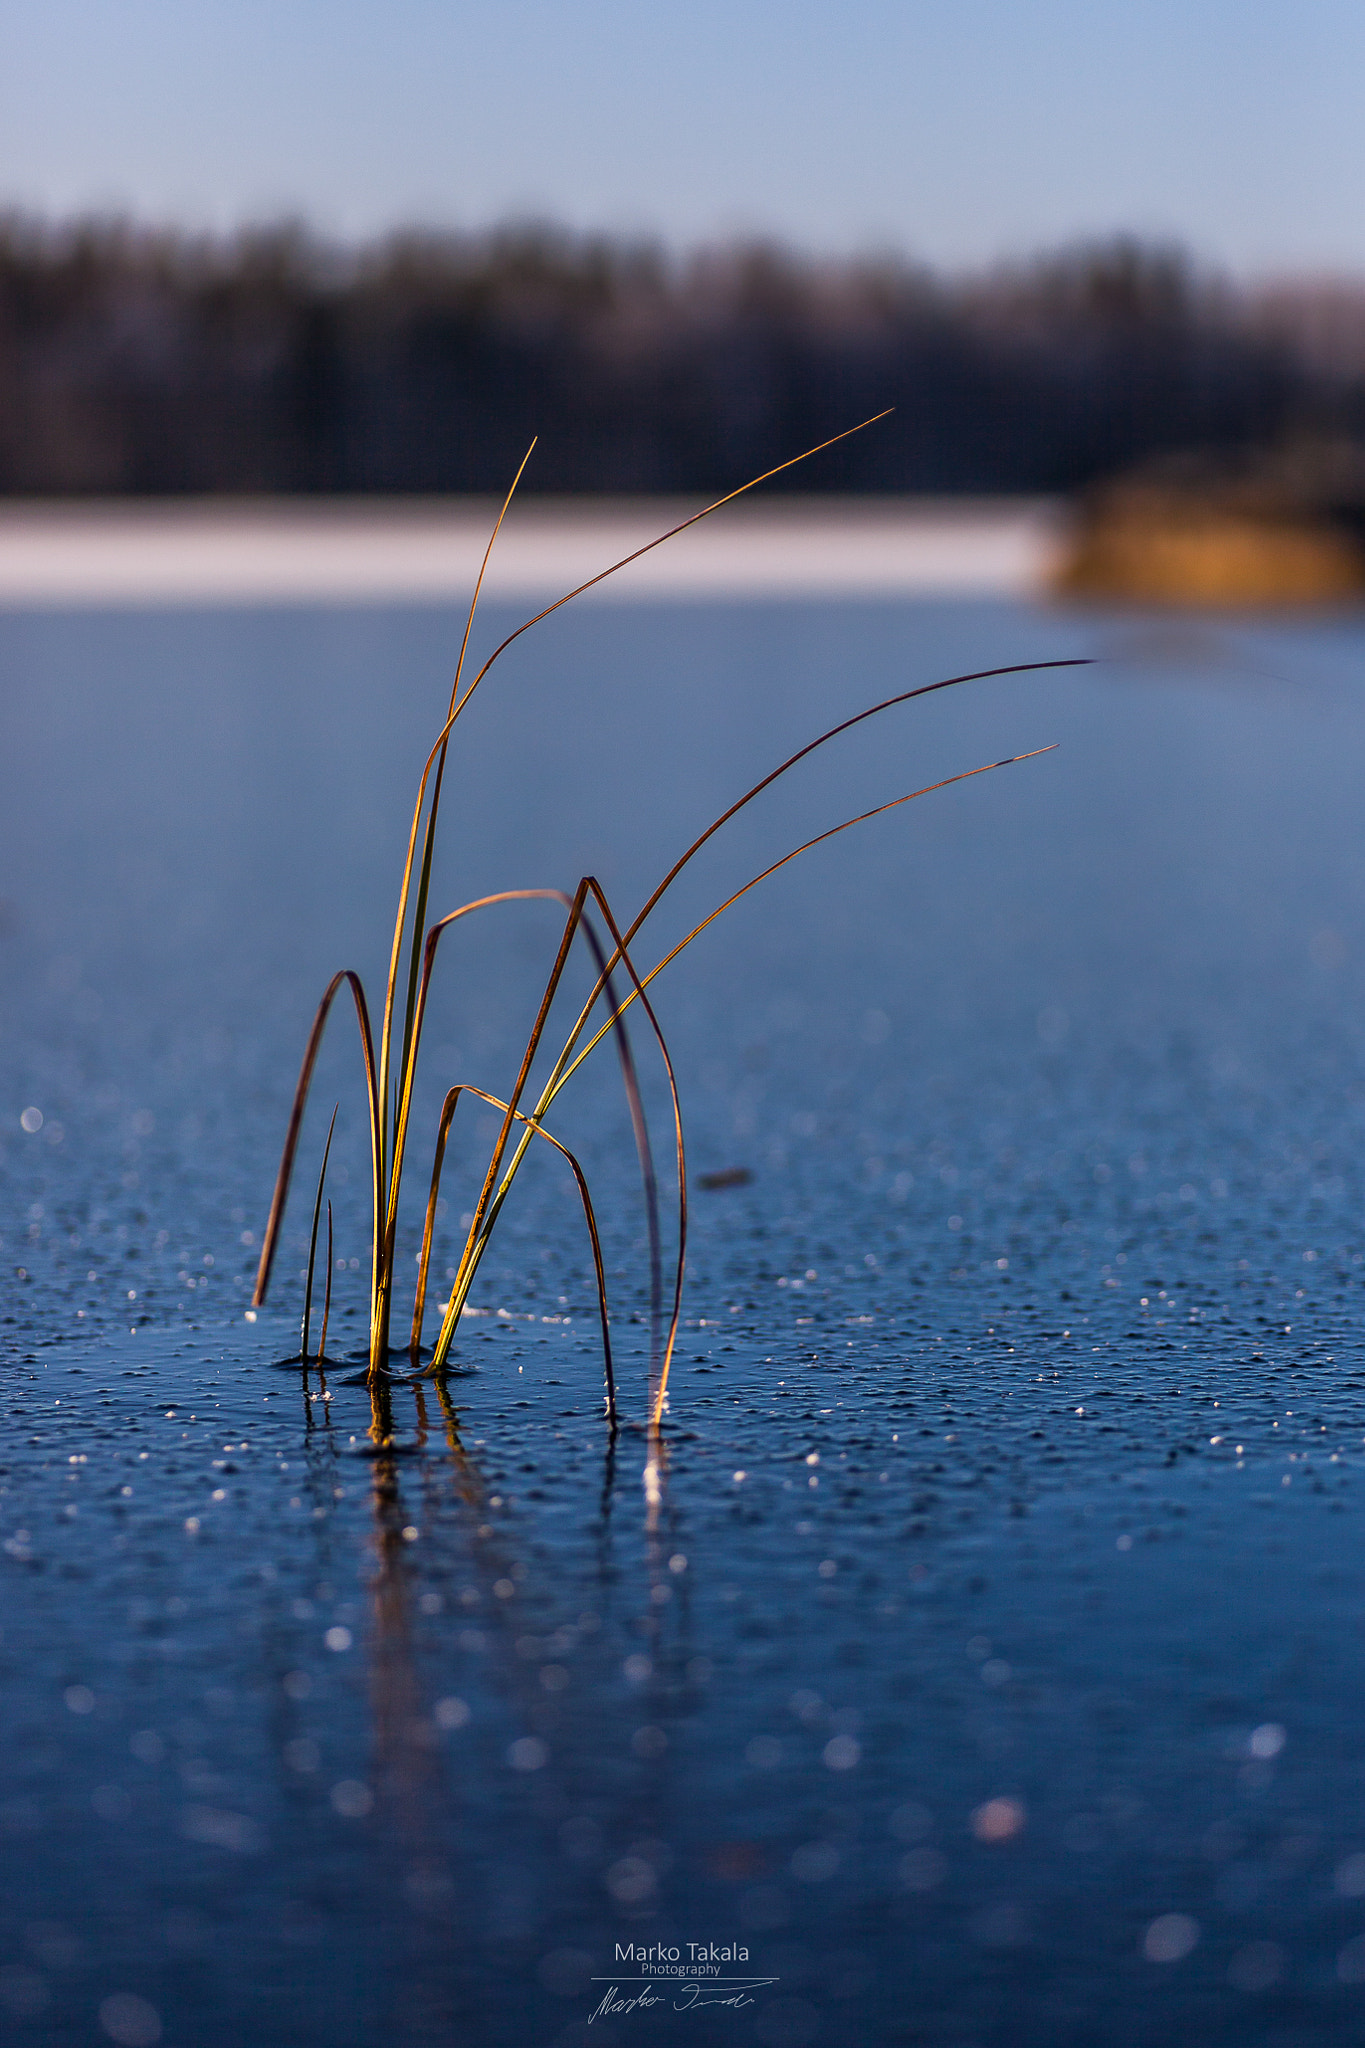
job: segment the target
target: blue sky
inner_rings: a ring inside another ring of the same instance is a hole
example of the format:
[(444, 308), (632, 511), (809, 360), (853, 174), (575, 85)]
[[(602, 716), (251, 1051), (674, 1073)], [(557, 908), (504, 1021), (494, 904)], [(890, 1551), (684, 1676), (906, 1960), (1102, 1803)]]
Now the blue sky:
[(587, 227), (656, 233), (675, 243), (758, 230), (822, 251), (893, 246), (951, 267), (1121, 229), (1174, 238), (1240, 273), (1365, 268), (1365, 4), (1360, 0), (1092, 0), (842, 0), (695, 0), (685, 8), (634, 0), (218, 0), (0, 0), (0, 202), (52, 213), (111, 208), (199, 227), (301, 214), (332, 234), (370, 233), (402, 220), (475, 227), (532, 213)]

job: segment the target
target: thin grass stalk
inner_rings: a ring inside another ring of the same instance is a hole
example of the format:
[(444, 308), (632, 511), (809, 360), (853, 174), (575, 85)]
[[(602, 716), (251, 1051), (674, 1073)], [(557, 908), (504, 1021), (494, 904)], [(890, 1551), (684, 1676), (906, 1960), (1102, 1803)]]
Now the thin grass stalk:
[[(379, 1163), (382, 1135), (373, 1046), (368, 1010), (362, 985), (353, 970), (343, 970), (332, 978), (316, 1012), (297, 1081), (262, 1246), (252, 1303), (257, 1308), (265, 1302), (315, 1061), (332, 1003), (343, 981), (349, 983), (357, 1015), (365, 1067), (370, 1114), (373, 1211), (373, 1251), (376, 1262), (379, 1256), (382, 1203)], [(371, 1302), (373, 1311), (374, 1281), (372, 1273)]]
[(438, 1124), (420, 1254), (409, 1349), (415, 1363), (419, 1355), (424, 1323), (428, 1273), (448, 1132), (463, 1088), (458, 1085), (449, 1090), (445, 1098)]
[[(311, 1305), (318, 1231), (328, 1158), (339, 1104), (334, 1108), (326, 1142), (317, 1187), (310, 1239), (301, 1335), (301, 1357), (304, 1364), (308, 1364)], [(330, 1248), (329, 1244), (328, 1291), (330, 1298)]]
[[(650, 1371), (652, 1384), (659, 1370), (659, 1325), (662, 1303), (661, 1258), (657, 1182), (644, 1107), (628, 1033), (623, 1023), (616, 1023), (615, 1035), (624, 1086), (644, 1185), (650, 1263)], [(579, 924), (593, 952), (604, 984), (612, 1020), (620, 1020), (621, 1011), (617, 1001), (605, 952), (584, 909), (579, 912)], [(582, 886), (596, 898), (615, 937), (615, 923), (605, 897), (595, 878), (585, 877)], [(660, 1046), (671, 1084), (674, 1076), (666, 1044), (654, 1014), (645, 1006)]]
[(320, 1371), (325, 1361), (327, 1335), (329, 1322), (333, 1269), (333, 1210), (331, 1198), (327, 1200), (328, 1237), (327, 1276), (326, 1281), (322, 1327), (319, 1339), (318, 1360)]

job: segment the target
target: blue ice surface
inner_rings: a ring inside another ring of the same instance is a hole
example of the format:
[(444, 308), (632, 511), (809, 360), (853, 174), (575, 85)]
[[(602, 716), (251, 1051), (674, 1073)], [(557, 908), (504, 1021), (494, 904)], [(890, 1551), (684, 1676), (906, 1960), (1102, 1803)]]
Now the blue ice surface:
[[(475, 699), (451, 767), (434, 906), (596, 874), (626, 914), (706, 822), (786, 752), (869, 702), (957, 670), (1085, 653), (1093, 667), (973, 683), (883, 715), (821, 751), (717, 836), (641, 938), (651, 962), (747, 877), (830, 824), (949, 774), (1056, 740), (1057, 752), (947, 789), (815, 849), (739, 905), (654, 985), (681, 1084), (693, 1179), (688, 1284), (657, 1503), (643, 1485), (648, 1273), (638, 1175), (608, 1047), (556, 1113), (592, 1178), (606, 1245), (625, 1429), (608, 1441), (583, 1223), (562, 1166), (530, 1164), (487, 1259), (445, 1388), (396, 1382), (377, 1421), (361, 1374), (368, 1203), (358, 1057), (340, 1013), (324, 1050), (301, 1156), (310, 1187), (335, 1100), (336, 1277), (327, 1379), (293, 1368), (309, 1202), (295, 1197), (268, 1309), (244, 1320), (289, 1094), (314, 1001), (338, 965), (381, 980), (415, 780), (444, 706), (457, 621), (441, 608), (36, 615), (0, 619), (8, 772), (0, 815), (6, 1440), (0, 1463), (1, 2008), (14, 2040), (310, 2047), (657, 2040), (975, 2048), (1352, 2043), (1365, 2031), (1365, 1588), (1361, 1304), (1364, 628), (1358, 618), (1186, 621), (977, 603), (586, 608), (520, 643)], [(445, 942), (418, 1112), (424, 1134), (454, 1080), (505, 1090), (559, 930), (549, 905), (472, 918)], [(742, 2005), (695, 2009), (677, 1976), (629, 1984), (688, 1944), (744, 1949)], [(437, 1268), (453, 1262), (487, 1130), (456, 1125)], [(667, 1098), (640, 1024), (633, 1031), (667, 1188)], [(414, 1270), (418, 1197), (404, 1210), (401, 1269)], [(588, 2020), (612, 1990), (659, 2002)], [(744, 1168), (748, 1183), (703, 1191), (698, 1174)]]

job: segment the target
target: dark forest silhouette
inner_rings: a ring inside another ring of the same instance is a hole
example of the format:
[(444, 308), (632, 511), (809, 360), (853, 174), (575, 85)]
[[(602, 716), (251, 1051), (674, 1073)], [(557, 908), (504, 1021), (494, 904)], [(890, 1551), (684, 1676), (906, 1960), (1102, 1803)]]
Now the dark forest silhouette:
[(1356, 433), (1365, 421), (1365, 297), (1349, 288), (1247, 293), (1207, 278), (1182, 254), (1121, 239), (969, 279), (944, 279), (895, 259), (818, 263), (769, 246), (736, 247), (674, 260), (657, 251), (535, 227), (466, 237), (408, 234), (340, 254), (292, 228), (211, 240), (111, 224), (0, 222), (0, 494), (500, 492), (534, 433), (542, 437), (526, 484), (539, 492), (716, 492), (889, 405), (896, 417), (778, 482), (804, 491), (1049, 492), (1070, 490), (1166, 450), (1265, 443), (1303, 432)]

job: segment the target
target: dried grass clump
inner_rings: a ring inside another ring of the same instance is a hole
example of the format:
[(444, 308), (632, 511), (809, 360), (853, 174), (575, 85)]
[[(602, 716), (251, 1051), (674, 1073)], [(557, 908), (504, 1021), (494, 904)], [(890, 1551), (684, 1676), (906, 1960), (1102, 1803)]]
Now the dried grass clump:
[(1351, 602), (1365, 594), (1365, 559), (1353, 541), (1326, 523), (1304, 519), (1256, 517), (1230, 508), (1153, 499), (1109, 507), (1085, 521), (1055, 586), (1061, 594), (1193, 607), (1292, 607)]
[(1292, 439), (1274, 448), (1178, 453), (1154, 460), (1085, 497), (1056, 584), (1062, 594), (1186, 606), (1235, 607), (1291, 607), (1352, 602), (1365, 594), (1365, 454), (1357, 444), (1310, 438)]
[[(449, 1088), (435, 1134), (415, 1295), (402, 1349), (409, 1369), (419, 1370), (434, 1227), (448, 1135), (462, 1095), (490, 1105), (502, 1115), (427, 1371), (438, 1377), (447, 1363), (469, 1292), (508, 1194), (533, 1141), (550, 1144), (568, 1161), (580, 1195), (593, 1256), (603, 1346), (607, 1418), (614, 1428), (618, 1415), (600, 1237), (588, 1183), (577, 1160), (545, 1124), (556, 1098), (593, 1051), (609, 1036), (615, 1044), (641, 1168), (649, 1228), (652, 1314), (648, 1421), (652, 1433), (660, 1427), (680, 1316), (687, 1228), (687, 1188), (682, 1117), (672, 1062), (647, 990), (667, 965), (739, 898), (813, 846), (930, 791), (917, 789), (827, 829), (743, 884), (646, 972), (638, 969), (633, 948), (647, 920), (699, 849), (740, 810), (816, 748), (884, 710), (964, 681), (1073, 664), (1027, 662), (910, 688), (841, 722), (803, 747), (740, 797), (687, 848), (632, 919), (622, 927), (595, 878), (583, 877), (572, 894), (554, 888), (504, 891), (462, 905), (428, 923), (432, 860), (448, 752), (457, 723), (474, 693), (512, 641), (594, 585), (805, 456), (795, 458), (713, 503), (535, 615), (499, 644), (467, 685), (463, 680), (473, 624), (489, 556), (529, 457), (529, 449), (493, 529), (467, 619), (446, 718), (428, 755), (418, 786), (398, 901), (378, 1043), (358, 975), (343, 969), (328, 984), (314, 1019), (298, 1077), (252, 1299), (258, 1307), (266, 1296), (316, 1057), (333, 1001), (345, 985), (353, 1001), (362, 1045), (369, 1113), (373, 1212), (368, 1367), (373, 1389), (399, 1354), (391, 1338), (397, 1229), (416, 1075), (438, 946), (448, 929), (470, 915), (529, 900), (555, 900), (565, 911), (561, 937), (511, 1090), (504, 1099), (466, 1081)], [(638, 1003), (665, 1069), (671, 1098), (676, 1179), (676, 1244), (666, 1328), (657, 1176), (625, 1014)], [(574, 941), (589, 947), (596, 972), (588, 997), (563, 1038), (548, 1076), (527, 1107), (530, 1072), (543, 1047)], [(313, 1264), (324, 1191), (319, 1178), (301, 1351), (308, 1358)], [(934, 790), (1032, 755), (983, 765), (930, 786)]]

